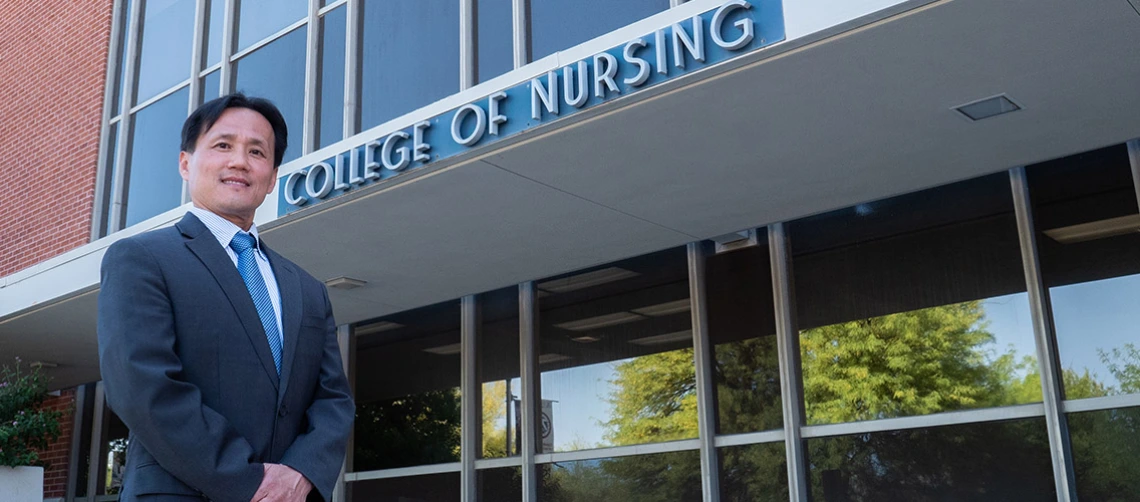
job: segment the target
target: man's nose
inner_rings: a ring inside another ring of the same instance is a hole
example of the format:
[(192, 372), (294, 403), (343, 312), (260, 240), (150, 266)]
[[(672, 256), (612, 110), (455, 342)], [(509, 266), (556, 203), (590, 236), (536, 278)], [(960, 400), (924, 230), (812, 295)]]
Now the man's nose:
[(240, 149), (234, 149), (227, 158), (227, 166), (234, 169), (241, 169), (243, 170), (248, 169), (249, 163), (249, 154)]

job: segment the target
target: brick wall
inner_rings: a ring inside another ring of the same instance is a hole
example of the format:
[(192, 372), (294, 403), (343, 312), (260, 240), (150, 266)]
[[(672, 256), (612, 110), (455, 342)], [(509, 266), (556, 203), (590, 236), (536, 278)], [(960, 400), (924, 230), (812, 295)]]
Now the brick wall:
[(4, 0), (4, 13), (0, 20), (0, 150), (0, 278), (87, 243), (90, 236), (100, 126), (113, 0), (75, 2), (63, 0)]
[(60, 396), (50, 398), (45, 403), (45, 407), (57, 410), (63, 413), (61, 421), (61, 434), (57, 441), (50, 446), (47, 451), (41, 452), (40, 458), (50, 464), (49, 468), (44, 471), (44, 498), (62, 497), (66, 496), (70, 450), (71, 446), (75, 411), (75, 404), (76, 388), (61, 391)]

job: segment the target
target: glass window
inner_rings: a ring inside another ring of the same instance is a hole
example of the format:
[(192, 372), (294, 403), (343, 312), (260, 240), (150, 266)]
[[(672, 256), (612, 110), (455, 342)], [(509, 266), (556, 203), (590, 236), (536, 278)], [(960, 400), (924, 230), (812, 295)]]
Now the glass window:
[(1008, 173), (999, 174), (860, 205), (793, 222), (789, 225), (801, 345), (802, 371), (808, 424), (857, 421), (1041, 401), (1041, 389)]
[(509, 287), (479, 296), (480, 328), (477, 334), (478, 367), (481, 396), (482, 424), (480, 458), (499, 458), (518, 455), (521, 438), (519, 427), (521, 388), (519, 379), (520, 365), (518, 287)]
[(102, 478), (97, 482), (96, 495), (106, 495), (119, 494), (122, 489), (123, 478), (129, 434), (127, 426), (109, 408), (105, 408), (106, 412), (104, 419), (105, 429), (102, 436), (103, 440), (100, 450), (100, 470)]
[(705, 261), (708, 328), (714, 354), (718, 433), (729, 434), (782, 428), (781, 394), (769, 255), (766, 243), (710, 256)]
[(119, 39), (116, 42), (119, 48), (119, 52), (118, 71), (115, 76), (116, 79), (113, 87), (112, 102), (114, 109), (113, 115), (119, 113), (120, 100), (122, 93), (122, 87), (126, 79), (126, 62), (128, 48), (126, 42), (128, 35), (131, 16), (131, 11), (134, 5), (134, 0), (126, 0), (124, 9), (119, 13), (121, 30)]
[(348, 483), (348, 491), (352, 501), (399, 502), (409, 501), (422, 502), (452, 502), (460, 500), (461, 477), (459, 472), (444, 473), (385, 479), (375, 479)]
[(661, 252), (539, 282), (539, 356), (543, 421), (543, 452), (576, 450), (692, 438), (697, 436), (696, 396), (686, 253), (682, 247)]
[[(454, 301), (395, 314), (357, 328), (356, 379), (356, 396), (357, 410), (352, 471), (357, 472), (460, 461), (460, 312), (458, 303)], [(358, 500), (375, 500), (367, 497)]]
[(142, 26), (142, 42), (140, 50), (136, 105), (187, 79), (190, 75), (190, 65), (192, 53), (195, 10), (195, 0), (149, 0), (144, 3)]
[(259, 41), (274, 34), (287, 27), (307, 17), (308, 0), (236, 0), (238, 13), (237, 22), (238, 39), (235, 53), (244, 50)]
[(1056, 500), (1048, 441), (1043, 417), (1029, 420), (962, 425), (811, 439), (807, 439), (810, 491), (814, 500), (855, 502), (887, 500), (924, 501), (960, 500), (966, 501)]
[(188, 86), (146, 107), (135, 114), (132, 126), (133, 135), (129, 160), (126, 200), (125, 226), (130, 226), (182, 204), (182, 180), (178, 168), (182, 126), (187, 114), (189, 91)]
[(439, 100), (459, 91), (459, 2), (449, 1), (425, 2), (421, 0), (363, 0), (362, 62), (360, 66), (362, 101), (362, 128), (367, 129)]
[(302, 28), (292, 32), (241, 58), (236, 64), (236, 89), (252, 96), (262, 97), (271, 100), (280, 110), (286, 121), (289, 134), (288, 143), (283, 162), (287, 162), (301, 155), (302, 135), (304, 108), (304, 84), (306, 48), (306, 29)]
[(204, 103), (220, 96), (220, 71), (213, 71), (205, 76), (203, 80), (203, 98), (202, 102)]
[(576, 45), (622, 27), (669, 8), (669, 0), (545, 0), (529, 2), (531, 23), (531, 52), (533, 60), (540, 59), (553, 53)]
[(483, 82), (513, 69), (513, 21), (512, 0), (475, 0), (477, 58), (476, 71), (476, 82)]
[(518, 502), (523, 499), (522, 490), (521, 467), (507, 467), (505, 468), (483, 469), (476, 471), (478, 496), (477, 500), (481, 502)]
[(1086, 501), (1123, 501), (1140, 494), (1140, 464), (1134, 460), (1140, 457), (1140, 408), (1134, 407), (1072, 414), (1068, 415), (1068, 425), (1071, 441), (1074, 468), (1079, 499)]
[(338, 7), (321, 18), (322, 45), (320, 79), (320, 90), (321, 98), (318, 103), (319, 108), (318, 149), (343, 139), (345, 52), (346, 7)]
[(589, 502), (608, 500), (628, 502), (657, 502), (662, 501), (701, 502), (701, 486), (699, 452), (694, 450), (649, 455), (554, 463), (539, 466), (540, 486), (540, 500), (548, 501)]
[(1127, 151), (1123, 144), (1028, 167), (1027, 172), (1034, 208), (1034, 218), (1043, 279), (1049, 289), (1066, 397), (1073, 399), (1140, 392), (1140, 310), (1137, 306), (1140, 289), (1140, 218)]
[(789, 500), (788, 477), (786, 466), (785, 445), (781, 442), (719, 448), (721, 500), (728, 502), (780, 502)]
[(207, 68), (220, 62), (222, 58), (222, 49), (224, 33), (224, 14), (225, 0), (205, 0), (208, 4), (207, 16), (208, 15), (206, 38), (207, 42), (205, 65)]

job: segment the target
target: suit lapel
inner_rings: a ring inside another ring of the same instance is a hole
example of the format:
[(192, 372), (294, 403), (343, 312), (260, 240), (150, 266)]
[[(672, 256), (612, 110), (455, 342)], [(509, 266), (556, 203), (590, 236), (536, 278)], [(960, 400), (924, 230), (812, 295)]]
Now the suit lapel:
[(279, 399), (284, 396), (287, 390), (296, 351), (300, 329), (300, 316), (303, 310), (300, 279), (295, 269), (285, 260), (262, 243), (262, 248), (268, 257), (276, 279), (281, 298), (282, 318), (282, 327), (284, 339), (282, 359), (281, 382), (279, 393)]
[(257, 356), (275, 388), (279, 388), (278, 377), (266, 336), (255, 307), (243, 280), (231, 260), (212, 233), (193, 214), (189, 213), (176, 225), (186, 238), (186, 245), (208, 269), (223, 291), (235, 310), (247, 336), (252, 344)]

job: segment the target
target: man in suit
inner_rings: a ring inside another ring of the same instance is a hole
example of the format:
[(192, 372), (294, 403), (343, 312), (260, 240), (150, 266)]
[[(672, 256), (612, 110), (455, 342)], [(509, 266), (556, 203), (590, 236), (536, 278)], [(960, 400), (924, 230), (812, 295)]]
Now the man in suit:
[(174, 226), (119, 240), (108, 249), (102, 264), (98, 327), (99, 352), (107, 402), (131, 430), (121, 501), (162, 501), (212, 500), (219, 502), (329, 500), (343, 461), (355, 410), (341, 361), (331, 306), (323, 284), (266, 246), (253, 223), (255, 210), (273, 189), (287, 142), (286, 124), (277, 108), (266, 100), (233, 94), (205, 103), (184, 122), (178, 171), (187, 182), (194, 207)]

